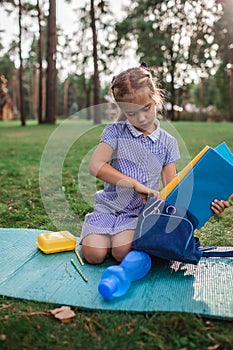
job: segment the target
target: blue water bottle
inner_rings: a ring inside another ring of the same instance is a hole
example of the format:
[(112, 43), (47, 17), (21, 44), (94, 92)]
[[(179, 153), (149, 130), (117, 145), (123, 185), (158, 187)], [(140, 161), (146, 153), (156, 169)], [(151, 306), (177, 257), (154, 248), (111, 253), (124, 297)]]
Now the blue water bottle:
[(133, 250), (127, 254), (120, 264), (118, 265), (111, 266), (104, 270), (98, 288), (99, 293), (103, 296), (104, 299), (109, 300), (121, 296), (125, 294), (129, 288), (132, 282), (140, 279), (144, 277), (149, 271), (151, 267), (151, 258), (147, 253)]

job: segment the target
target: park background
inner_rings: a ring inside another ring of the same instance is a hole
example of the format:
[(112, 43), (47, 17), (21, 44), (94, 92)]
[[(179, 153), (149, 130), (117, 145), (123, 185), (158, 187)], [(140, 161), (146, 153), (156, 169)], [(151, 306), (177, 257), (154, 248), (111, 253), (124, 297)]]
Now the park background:
[[(90, 130), (70, 150), (64, 162), (63, 175), (63, 190), (71, 209), (82, 218), (92, 208), (83, 200), (77, 177), (77, 169), (88, 152), (97, 144), (107, 118), (112, 118), (113, 106), (109, 103), (108, 90), (112, 77), (124, 69), (144, 61), (154, 69), (157, 80), (166, 93), (168, 109), (164, 111), (162, 123), (169, 119), (183, 140), (192, 159), (206, 144), (215, 147), (224, 140), (233, 151), (232, 113), (233, 65), (232, 57), (233, 29), (233, 8), (231, 0), (214, 1), (186, 0), (154, 1), (150, 0), (128, 1), (126, 7), (122, 4), (121, 13), (112, 13), (114, 1), (80, 1), (78, 6), (75, 1), (66, 1), (67, 6), (77, 7), (72, 33), (63, 33), (56, 20), (56, 9), (61, 1), (0, 1), (1, 16), (5, 18), (0, 23), (0, 71), (2, 92), (7, 101), (6, 119), (0, 121), (0, 227), (11, 227), (56, 230), (45, 210), (40, 196), (39, 175), (40, 163), (43, 151), (51, 136), (68, 116), (75, 116), (75, 122), (82, 128)], [(35, 349), (110, 349), (204, 349), (211, 350), (218, 349), (231, 350), (233, 341), (233, 324), (228, 321), (204, 318), (199, 315), (180, 313), (156, 313), (151, 314), (119, 312), (103, 312), (74, 309), (76, 316), (68, 323), (60, 323), (47, 312), (57, 306), (53, 305), (0, 297), (0, 348), (4, 350)], [(233, 214), (232, 206), (218, 218), (213, 217), (197, 233), (203, 244), (214, 244), (224, 246), (233, 246)], [(2, 25), (8, 20), (15, 24), (13, 38), (8, 37), (8, 29)], [(94, 113), (96, 104), (101, 104), (101, 113)], [(101, 182), (97, 181), (97, 186), (102, 187)]]
[[(233, 8), (231, 0), (189, 1), (178, 0), (152, 1), (133, 1), (119, 2), (118, 7), (114, 1), (82, 1), (78, 4), (74, 1), (24, 1), (6, 1), (0, 0), (1, 17), (5, 18), (0, 23), (0, 68), (2, 91), (1, 104), (1, 119), (20, 119), (22, 124), (26, 124), (26, 119), (34, 119), (41, 123), (55, 123), (58, 118), (66, 118), (71, 114), (93, 105), (109, 102), (108, 90), (112, 77), (124, 69), (144, 61), (154, 70), (157, 82), (166, 93), (167, 103), (164, 116), (172, 120), (233, 121)], [(105, 113), (90, 113), (86, 115), (86, 119), (93, 119), (95, 123), (100, 123)], [(73, 16), (62, 18), (61, 10), (69, 7)], [(7, 102), (13, 113), (3, 113), (3, 104)], [(7, 88), (9, 96), (3, 98)], [(69, 21), (69, 32), (65, 29)]]

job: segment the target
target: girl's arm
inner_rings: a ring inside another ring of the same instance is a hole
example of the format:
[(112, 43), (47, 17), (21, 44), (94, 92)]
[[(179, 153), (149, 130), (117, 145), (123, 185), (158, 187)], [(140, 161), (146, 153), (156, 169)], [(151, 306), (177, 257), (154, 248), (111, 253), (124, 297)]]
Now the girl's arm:
[(158, 196), (158, 192), (143, 185), (136, 180), (128, 176), (123, 174), (107, 163), (112, 159), (113, 150), (107, 143), (101, 142), (97, 147), (93, 154), (91, 159), (89, 168), (90, 174), (106, 182), (123, 187), (129, 188), (133, 188), (141, 197), (144, 203), (146, 200), (148, 195)]
[(168, 165), (163, 167), (162, 174), (162, 178), (163, 186), (165, 187), (176, 175), (176, 164), (174, 163), (172, 163)]
[(90, 174), (104, 181), (115, 185), (119, 185), (125, 187), (133, 188), (135, 180), (123, 174), (115, 169), (107, 163), (112, 159), (113, 150), (107, 143), (101, 142), (97, 147), (93, 154), (91, 159), (89, 168)]

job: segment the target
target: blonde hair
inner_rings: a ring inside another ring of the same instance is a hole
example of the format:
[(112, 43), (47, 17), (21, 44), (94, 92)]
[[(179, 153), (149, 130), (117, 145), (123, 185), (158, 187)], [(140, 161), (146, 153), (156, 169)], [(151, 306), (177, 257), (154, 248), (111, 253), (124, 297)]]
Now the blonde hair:
[[(143, 91), (144, 89), (148, 89), (149, 97), (158, 105), (162, 105), (163, 107), (164, 101), (164, 95), (162, 91), (156, 85), (153, 79), (152, 75), (150, 71), (144, 63), (140, 67), (136, 67), (130, 68), (122, 72), (118, 75), (113, 78), (111, 86), (111, 92), (112, 96), (116, 102), (116, 103), (125, 102), (133, 103), (135, 96), (139, 90)], [(127, 119), (126, 117), (122, 112), (118, 117), (118, 121)]]

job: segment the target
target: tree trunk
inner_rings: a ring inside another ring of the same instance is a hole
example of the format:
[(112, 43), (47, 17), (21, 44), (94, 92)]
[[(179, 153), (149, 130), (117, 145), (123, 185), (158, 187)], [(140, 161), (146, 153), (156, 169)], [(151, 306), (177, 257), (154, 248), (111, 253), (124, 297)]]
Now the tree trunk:
[(22, 13), (22, 7), (21, 0), (19, 0), (19, 16), (18, 20), (19, 26), (19, 58), (20, 62), (19, 73), (19, 82), (20, 100), (20, 111), (21, 125), (24, 126), (26, 125), (25, 118), (24, 99), (23, 80), (23, 69), (22, 50), (22, 27), (21, 23)]
[(18, 78), (19, 74), (17, 69), (15, 68), (14, 67), (12, 74), (12, 94), (13, 112), (13, 117), (16, 118), (17, 118), (19, 110), (19, 103), (20, 99), (19, 94), (19, 80)]
[(174, 121), (175, 119), (175, 113), (174, 109), (175, 101), (175, 78), (174, 80), (175, 72), (175, 68), (176, 62), (173, 56), (174, 54), (172, 48), (170, 49), (171, 61), (171, 68), (170, 72), (171, 76), (171, 98), (170, 96), (171, 106), (170, 117), (171, 121)]
[(46, 112), (45, 123), (50, 124), (55, 124), (56, 116), (56, 104), (57, 86), (56, 57), (56, 46), (57, 42), (56, 29), (56, 0), (50, 0), (49, 14), (48, 18), (47, 35), (47, 69), (46, 92)]
[(38, 50), (38, 58), (39, 70), (38, 95), (38, 123), (41, 124), (43, 123), (43, 69), (42, 62), (43, 42), (43, 36), (41, 22), (41, 17), (42, 15), (40, 7), (39, 0), (37, 0), (37, 5), (38, 23), (39, 31)]
[(63, 104), (63, 113), (65, 117), (67, 117), (69, 113), (68, 112), (68, 99), (69, 83), (69, 79), (67, 78), (64, 83), (64, 89)]
[(34, 64), (32, 67), (32, 71), (31, 86), (29, 93), (29, 98), (30, 114), (31, 118), (35, 119), (35, 120), (37, 119), (38, 109), (38, 73), (37, 68)]
[(204, 105), (204, 80), (201, 76), (200, 80), (199, 89), (199, 111), (201, 120), (204, 121), (203, 111)]
[(97, 42), (97, 33), (96, 28), (95, 17), (94, 0), (91, 0), (91, 9), (90, 13), (91, 17), (91, 24), (93, 39), (93, 51), (94, 71), (93, 81), (94, 85), (94, 123), (96, 124), (101, 123), (101, 113), (99, 103), (100, 105), (100, 85), (99, 78), (98, 63)]

